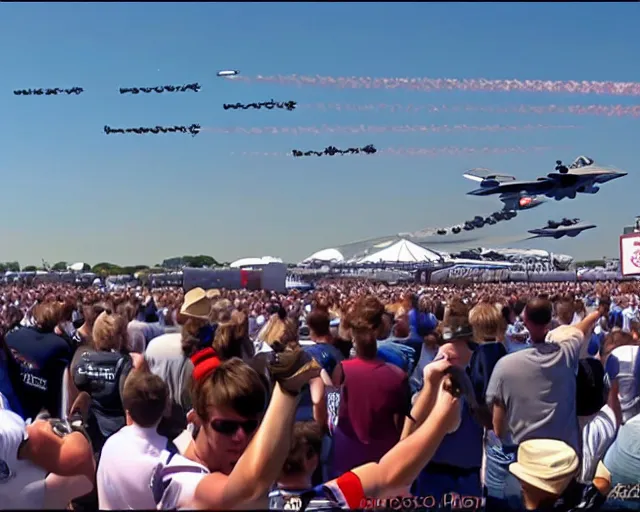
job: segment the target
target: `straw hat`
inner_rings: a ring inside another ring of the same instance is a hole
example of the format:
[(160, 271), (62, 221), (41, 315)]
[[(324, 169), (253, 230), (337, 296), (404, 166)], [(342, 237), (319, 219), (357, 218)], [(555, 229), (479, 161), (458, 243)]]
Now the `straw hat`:
[(180, 311), (181, 314), (188, 317), (204, 319), (208, 319), (211, 311), (211, 299), (208, 298), (206, 293), (202, 288), (198, 287), (187, 292), (184, 297), (184, 301)]
[(575, 451), (565, 443), (559, 440), (543, 439), (536, 439), (523, 442), (519, 445), (517, 455), (517, 462), (510, 464), (509, 471), (520, 480), (529, 484), (534, 487), (555, 495), (561, 495), (577, 472), (579, 465), (579, 460)]

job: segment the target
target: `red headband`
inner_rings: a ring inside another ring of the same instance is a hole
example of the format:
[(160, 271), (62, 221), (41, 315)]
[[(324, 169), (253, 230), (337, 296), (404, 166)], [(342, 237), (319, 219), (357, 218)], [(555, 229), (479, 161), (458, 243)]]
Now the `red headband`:
[(194, 366), (192, 377), (196, 381), (200, 381), (213, 372), (221, 363), (221, 362), (216, 352), (213, 348), (205, 348), (196, 353), (190, 358)]

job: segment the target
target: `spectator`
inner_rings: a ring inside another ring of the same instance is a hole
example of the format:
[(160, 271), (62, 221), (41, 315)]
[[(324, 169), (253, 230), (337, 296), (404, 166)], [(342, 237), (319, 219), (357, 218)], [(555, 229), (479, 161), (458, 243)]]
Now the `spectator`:
[[(156, 501), (161, 509), (193, 508), (196, 503), (206, 509), (228, 509), (266, 499), (268, 489), (277, 478), (288, 453), (290, 444), (290, 431), (296, 404), (294, 396), (308, 379), (318, 376), (320, 367), (300, 350), (281, 354), (272, 370), (277, 384), (261, 425), (262, 415), (266, 405), (267, 392), (258, 373), (239, 359), (221, 361), (214, 356), (200, 360), (194, 371), (193, 403), (195, 411), (189, 416), (197, 429), (197, 435), (181, 450), (182, 456), (166, 452), (162, 457), (163, 465), (156, 474), (155, 480), (161, 482), (167, 472), (168, 481), (157, 489)], [(255, 434), (256, 440), (250, 444)]]
[[(276, 484), (276, 489), (269, 494), (269, 509), (281, 510), (286, 509), (286, 504), (292, 501), (292, 497), (298, 497), (313, 490), (312, 476), (319, 466), (323, 440), (323, 431), (321, 426), (315, 422), (296, 422), (293, 430), (291, 447), (280, 476)], [(331, 508), (331, 502), (326, 499), (316, 499), (306, 510), (311, 511), (323, 508)]]
[(599, 477), (605, 477), (610, 487), (614, 487), (619, 484), (640, 484), (640, 446), (638, 442), (640, 438), (640, 416), (636, 416), (620, 427), (617, 437), (607, 452), (602, 463), (605, 470), (604, 474), (600, 470)]
[(579, 458), (573, 449), (562, 441), (551, 439), (534, 439), (523, 442), (518, 449), (517, 462), (510, 465), (510, 472), (521, 481), (524, 509), (529, 510), (551, 510), (553, 506), (568, 488), (579, 469)]
[(333, 475), (339, 475), (358, 465), (377, 461), (399, 440), (404, 418), (409, 407), (409, 391), (407, 375), (398, 368), (382, 361), (377, 356), (377, 339), (379, 331), (383, 324), (384, 306), (378, 299), (372, 296), (365, 296), (358, 300), (348, 315), (347, 321), (356, 350), (356, 358), (342, 362), (344, 378), (341, 396), (338, 421), (334, 434), (334, 451), (341, 455), (334, 459)]
[(493, 427), (498, 438), (507, 439), (510, 434), (516, 444), (531, 439), (555, 439), (562, 440), (572, 447), (576, 453), (580, 453), (580, 440), (576, 410), (576, 376), (578, 369), (578, 359), (585, 337), (600, 316), (599, 312), (592, 313), (576, 326), (562, 326), (551, 333), (550, 339), (557, 343), (545, 343), (552, 318), (552, 305), (547, 299), (533, 299), (527, 304), (524, 314), (524, 322), (531, 336), (532, 348), (509, 354), (498, 361), (490, 380), (487, 391), (487, 402), (492, 407)]
[[(157, 428), (169, 403), (168, 386), (158, 377), (150, 372), (132, 372), (127, 378), (122, 393), (122, 402), (126, 417), (126, 425), (107, 440), (102, 451), (97, 473), (97, 485), (100, 510), (135, 510), (155, 508), (155, 502), (149, 484), (162, 450), (166, 449), (168, 440), (157, 432)], [(127, 454), (124, 459), (121, 454)]]
[[(90, 492), (93, 486), (95, 466), (92, 456), (91, 447), (86, 438), (79, 430), (60, 436), (54, 429), (54, 425), (69, 427), (66, 423), (59, 420), (44, 421), (40, 419), (28, 425), (16, 414), (9, 410), (0, 409), (0, 461), (2, 461), (2, 477), (12, 479), (0, 486), (0, 497), (3, 509), (64, 509), (70, 500)], [(73, 410), (85, 412), (88, 405), (88, 397), (84, 396), (74, 404)]]
[[(483, 428), (474, 417), (470, 402), (461, 399), (461, 423), (455, 431), (446, 435), (429, 463), (420, 473), (412, 488), (413, 495), (432, 496), (438, 503), (446, 493), (452, 492), (467, 496), (482, 496), (481, 476), (483, 437)], [(441, 328), (444, 343), (431, 365), (445, 358), (452, 364), (467, 371), (476, 346), (472, 341), (473, 332), (469, 319), (469, 306), (460, 300), (454, 299), (447, 310)]]
[(127, 349), (127, 322), (125, 318), (109, 311), (104, 312), (96, 319), (92, 335), (94, 348), (84, 348), (77, 351), (71, 366), (71, 372), (74, 383), (78, 390), (88, 392), (92, 399), (88, 421), (87, 430), (98, 459), (103, 446), (107, 439), (125, 425), (125, 413), (122, 403), (122, 392), (126, 377), (132, 369), (142, 367), (144, 360), (139, 354), (130, 354)]
[(43, 408), (54, 417), (66, 416), (66, 411), (62, 411), (63, 399), (63, 377), (72, 357), (72, 350), (65, 340), (55, 334), (54, 330), (59, 320), (59, 305), (55, 302), (45, 302), (35, 306), (33, 310), (34, 327), (24, 327), (9, 333), (6, 337), (6, 342), (14, 357), (21, 367), (21, 372), (24, 385), (13, 390), (22, 394), (18, 398), (23, 408), (23, 412), (26, 418), (35, 418)]

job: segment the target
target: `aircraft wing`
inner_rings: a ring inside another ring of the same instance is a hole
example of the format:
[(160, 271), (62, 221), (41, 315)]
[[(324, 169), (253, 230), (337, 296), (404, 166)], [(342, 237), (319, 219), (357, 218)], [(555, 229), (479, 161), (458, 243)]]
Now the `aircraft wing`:
[(569, 186), (577, 184), (582, 181), (587, 182), (590, 178), (587, 176), (575, 173), (569, 173), (565, 174), (557, 173), (552, 173), (548, 175), (548, 178), (553, 180), (562, 186)]
[(474, 181), (481, 182), (485, 180), (489, 180), (494, 181), (498, 183), (503, 183), (513, 181), (517, 179), (513, 176), (497, 173), (488, 169), (480, 168), (476, 168), (470, 170), (463, 174), (464, 177)]

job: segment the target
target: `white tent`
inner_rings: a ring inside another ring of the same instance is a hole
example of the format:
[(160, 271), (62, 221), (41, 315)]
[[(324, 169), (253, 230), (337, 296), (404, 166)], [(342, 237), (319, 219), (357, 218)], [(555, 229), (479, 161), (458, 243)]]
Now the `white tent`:
[(75, 271), (79, 272), (83, 270), (85, 264), (82, 262), (77, 262), (67, 267), (67, 270)]
[(402, 239), (392, 245), (375, 253), (360, 259), (359, 263), (397, 262), (406, 263), (431, 262), (442, 260), (439, 254), (405, 239)]
[(238, 268), (252, 266), (266, 265), (270, 263), (283, 263), (282, 259), (266, 256), (259, 258), (253, 257), (246, 258), (242, 258), (231, 263), (230, 266), (232, 268)]
[(324, 261), (326, 262), (335, 261), (339, 262), (344, 261), (344, 257), (341, 252), (334, 248), (330, 248), (321, 250), (313, 254), (304, 260), (304, 262), (317, 261)]

